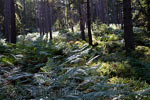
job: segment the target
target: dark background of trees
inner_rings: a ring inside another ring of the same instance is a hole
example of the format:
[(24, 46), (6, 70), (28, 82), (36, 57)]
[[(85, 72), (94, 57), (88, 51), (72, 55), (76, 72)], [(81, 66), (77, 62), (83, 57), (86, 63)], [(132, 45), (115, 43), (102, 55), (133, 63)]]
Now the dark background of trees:
[(41, 35), (46, 34), (44, 33), (50, 34), (51, 40), (52, 38), (52, 31), (55, 30), (67, 28), (71, 28), (73, 33), (74, 31), (74, 26), (78, 24), (79, 23), (80, 24), (81, 36), (82, 40), (85, 40), (85, 33), (84, 31), (87, 27), (88, 29), (89, 44), (92, 45), (91, 24), (97, 21), (101, 22), (99, 23), (104, 23), (108, 25), (111, 24), (121, 25), (122, 29), (124, 28), (124, 32), (125, 46), (127, 51), (129, 51), (129, 49), (134, 49), (133, 25), (134, 26), (141, 27), (145, 29), (145, 30), (147, 34), (150, 30), (150, 1), (148, 0), (133, 0), (129, 1), (123, 0), (80, 0), (80, 2), (77, 0), (22, 0), (1, 0), (0, 3), (0, 32), (6, 37), (8, 42), (15, 43), (16, 43), (16, 35), (23, 34), (27, 34), (28, 32), (39, 31)]

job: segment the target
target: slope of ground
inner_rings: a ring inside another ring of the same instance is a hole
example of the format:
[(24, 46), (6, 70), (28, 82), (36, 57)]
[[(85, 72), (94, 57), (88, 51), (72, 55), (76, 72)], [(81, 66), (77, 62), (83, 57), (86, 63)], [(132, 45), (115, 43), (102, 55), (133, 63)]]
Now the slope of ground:
[(93, 41), (98, 43), (98, 45), (94, 47), (89, 46), (86, 42), (82, 41), (78, 41), (78, 34), (73, 34), (68, 32), (64, 34), (62, 33), (57, 35), (53, 41), (48, 42), (46, 36), (44, 38), (39, 36), (38, 33), (33, 34), (29, 34), (26, 36), (19, 36), (19, 41), (16, 46), (10, 44), (8, 45), (1, 41), (0, 50), (0, 100), (64, 100), (134, 100), (132, 99), (141, 100), (149, 100), (150, 86), (148, 83), (149, 79), (149, 72), (148, 74), (150, 64), (149, 62), (150, 48), (147, 46), (137, 46), (136, 50), (131, 55), (127, 57), (124, 50), (123, 45), (123, 41), (120, 34), (117, 35), (113, 34), (107, 34), (100, 36)]

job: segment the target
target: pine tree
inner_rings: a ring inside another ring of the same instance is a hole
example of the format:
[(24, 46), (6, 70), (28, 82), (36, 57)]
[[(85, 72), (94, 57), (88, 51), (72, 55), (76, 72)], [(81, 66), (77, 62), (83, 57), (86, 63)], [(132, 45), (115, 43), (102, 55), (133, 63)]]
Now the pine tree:
[(127, 53), (131, 51), (132, 50), (134, 50), (134, 45), (133, 32), (132, 17), (131, 1), (132, 0), (123, 0), (124, 15), (124, 34), (125, 44), (125, 48), (127, 52)]
[(80, 22), (80, 26), (81, 36), (82, 40), (85, 40), (85, 30), (84, 32), (85, 28), (84, 21), (83, 20), (83, 16), (82, 7), (82, 3), (83, 2), (79, 1), (79, 6), (78, 4), (79, 10), (79, 15), (80, 19), (79, 17)]
[(89, 45), (93, 45), (92, 40), (91, 27), (91, 19), (90, 6), (90, 0), (87, 0), (87, 18), (88, 30), (89, 44)]

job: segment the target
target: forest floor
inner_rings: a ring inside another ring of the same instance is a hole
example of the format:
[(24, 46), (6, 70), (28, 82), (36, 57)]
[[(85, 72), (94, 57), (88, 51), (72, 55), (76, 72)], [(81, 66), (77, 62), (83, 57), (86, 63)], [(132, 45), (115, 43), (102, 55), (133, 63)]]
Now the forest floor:
[(45, 37), (40, 37), (38, 33), (30, 34), (26, 36), (19, 36), (17, 45), (7, 44), (1, 40), (0, 44), (0, 100), (150, 100), (150, 88), (149, 81), (150, 53), (150, 49), (149, 42), (146, 42), (144, 46), (138, 45), (136, 46), (136, 50), (129, 55), (131, 56), (126, 56), (125, 51), (123, 45), (124, 45), (123, 40), (120, 34), (115, 34), (111, 33), (103, 36), (98, 36), (94, 35), (94, 42), (95, 46), (89, 46), (87, 42), (79, 40), (80, 37), (79, 34), (74, 34), (70, 32), (56, 32), (55, 38), (51, 42)]

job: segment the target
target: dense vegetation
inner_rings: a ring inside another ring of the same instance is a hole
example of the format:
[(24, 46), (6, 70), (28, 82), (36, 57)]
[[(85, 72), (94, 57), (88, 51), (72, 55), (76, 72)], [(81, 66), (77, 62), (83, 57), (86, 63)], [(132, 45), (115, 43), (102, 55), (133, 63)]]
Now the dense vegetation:
[(150, 24), (149, 16), (150, 14), (150, 0), (134, 0), (130, 1), (124, 0), (83, 0), (79, 1), (75, 0), (1, 0), (0, 3), (0, 100), (150, 100)]

